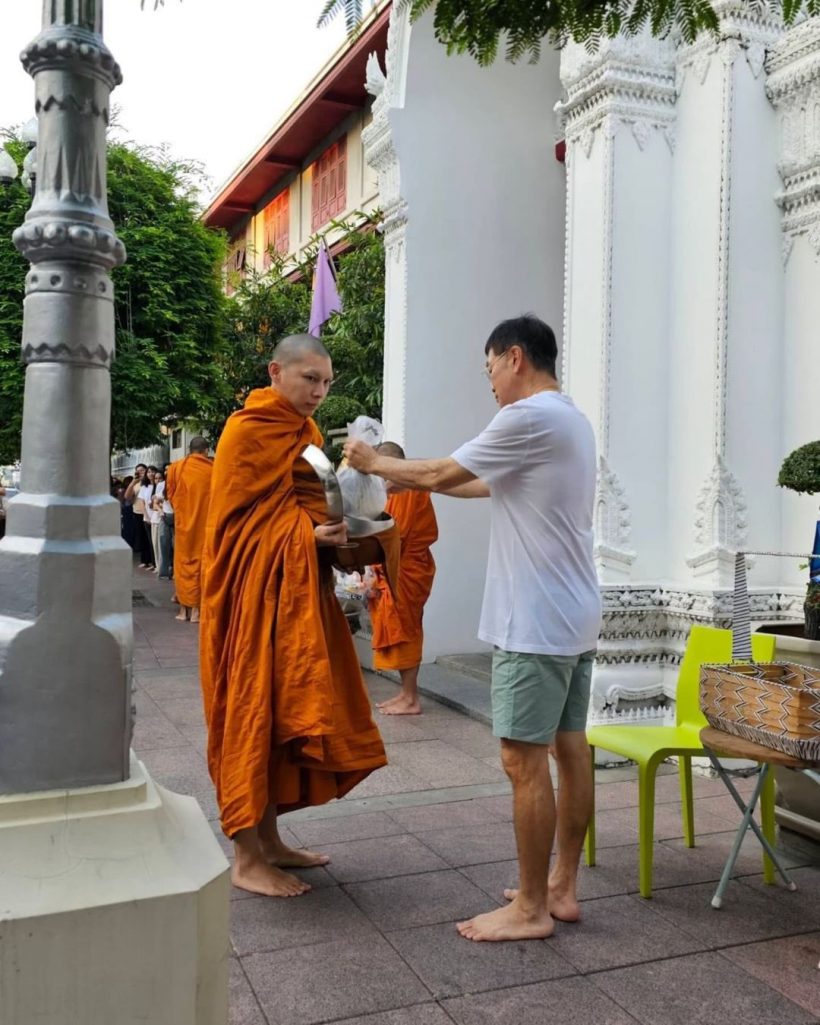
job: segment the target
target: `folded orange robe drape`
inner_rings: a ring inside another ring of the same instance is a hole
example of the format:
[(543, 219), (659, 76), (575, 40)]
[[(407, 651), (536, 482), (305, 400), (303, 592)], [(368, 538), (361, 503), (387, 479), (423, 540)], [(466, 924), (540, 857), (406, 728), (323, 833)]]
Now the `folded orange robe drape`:
[(217, 449), (214, 469), (219, 485), (211, 496), (203, 561), (200, 639), (200, 671), (208, 735), (208, 760), (226, 835), (257, 825), (269, 803), (285, 811), (342, 797), (373, 770), (387, 764), (383, 744), (373, 718), (348, 625), (334, 593), (332, 570), (319, 566), (313, 526), (327, 519), (321, 487), (302, 485), (293, 465), (305, 445), (323, 443), (315, 422), (298, 414), (283, 396), (269, 388), (252, 391), (243, 408), (229, 418)]
[(182, 606), (199, 607), (201, 591), (200, 584), (201, 560), (205, 539), (205, 533), (213, 465), (212, 459), (195, 452), (171, 464), (166, 473), (165, 495), (174, 508), (174, 577), (176, 594)]
[(399, 670), (413, 668), (421, 663), (423, 643), (422, 619), (424, 606), (430, 594), (436, 567), (429, 547), (438, 539), (437, 523), (430, 495), (419, 491), (405, 491), (390, 496), (386, 510), (400, 528), (401, 544), (398, 586), (394, 599), (381, 568), (376, 568), (377, 582), (375, 588), (377, 596), (369, 603), (373, 630), (372, 641), (375, 668)]

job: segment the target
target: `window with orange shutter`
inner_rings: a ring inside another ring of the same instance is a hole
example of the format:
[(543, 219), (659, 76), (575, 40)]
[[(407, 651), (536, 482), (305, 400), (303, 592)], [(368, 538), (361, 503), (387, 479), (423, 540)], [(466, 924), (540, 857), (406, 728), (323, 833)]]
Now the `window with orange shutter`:
[(271, 262), (271, 250), (283, 255), (287, 254), (289, 250), (289, 189), (285, 188), (265, 209), (264, 224), (264, 266), (268, 267)]
[(312, 230), (316, 231), (329, 220), (343, 212), (347, 204), (346, 183), (346, 137), (342, 137), (325, 151), (313, 165), (312, 176)]

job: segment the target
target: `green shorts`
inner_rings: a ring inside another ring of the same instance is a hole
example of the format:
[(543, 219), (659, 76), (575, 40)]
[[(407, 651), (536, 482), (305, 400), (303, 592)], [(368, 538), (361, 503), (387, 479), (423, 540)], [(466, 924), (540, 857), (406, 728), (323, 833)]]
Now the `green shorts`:
[(586, 726), (595, 651), (569, 656), (510, 652), (496, 647), (493, 652), (491, 693), (494, 736), (502, 738), (545, 745), (553, 742), (556, 732), (585, 730)]

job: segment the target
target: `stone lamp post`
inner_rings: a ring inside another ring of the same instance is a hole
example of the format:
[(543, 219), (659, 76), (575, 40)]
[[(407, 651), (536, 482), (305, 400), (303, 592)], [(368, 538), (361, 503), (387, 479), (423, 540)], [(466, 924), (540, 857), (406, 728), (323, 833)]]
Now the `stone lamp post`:
[[(127, 257), (107, 213), (106, 134), (110, 92), (121, 80), (120, 70), (102, 39), (102, 0), (43, 0), (43, 31), (22, 53), (23, 66), (34, 77), (39, 131), (26, 171), (37, 179), (32, 207), (13, 241), (32, 266), (26, 279), (22, 353), (26, 371), (19, 495), (9, 502), (6, 536), (0, 544), (0, 1021), (5, 1025), (100, 1025), (136, 1021), (160, 1025), (224, 1025), (227, 1014), (227, 863), (197, 802), (159, 789), (131, 753), (131, 551), (121, 539), (118, 502), (110, 496), (110, 368), (114, 355), (114, 304), (110, 271)], [(7, 160), (0, 171), (13, 181)]]

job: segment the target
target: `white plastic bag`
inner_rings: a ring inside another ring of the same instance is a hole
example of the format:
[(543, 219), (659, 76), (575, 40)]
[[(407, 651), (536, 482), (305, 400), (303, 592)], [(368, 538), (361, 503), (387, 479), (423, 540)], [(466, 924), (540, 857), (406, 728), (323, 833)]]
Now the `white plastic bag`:
[[(383, 513), (387, 503), (386, 483), (379, 477), (364, 474), (348, 466), (343, 466), (336, 472), (344, 503), (345, 514), (375, 520)], [(359, 416), (352, 424), (348, 424), (348, 438), (364, 441), (372, 447), (380, 444), (383, 437), (383, 428), (381, 422), (365, 416)]]

